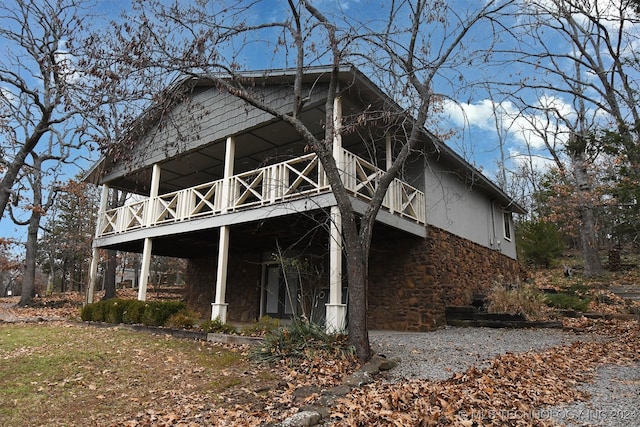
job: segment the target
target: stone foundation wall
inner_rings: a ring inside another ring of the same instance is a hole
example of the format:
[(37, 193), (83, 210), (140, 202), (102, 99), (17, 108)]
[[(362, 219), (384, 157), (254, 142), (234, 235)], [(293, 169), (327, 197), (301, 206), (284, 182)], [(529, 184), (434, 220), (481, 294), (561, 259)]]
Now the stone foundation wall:
[[(260, 254), (247, 252), (240, 253), (233, 252), (229, 254), (226, 299), (228, 305), (228, 321), (246, 322), (255, 320), (259, 317), (260, 285), (262, 270), (260, 262)], [(185, 295), (187, 306), (203, 317), (209, 319), (211, 315), (211, 304), (215, 299), (215, 288), (217, 256), (213, 254), (210, 256), (189, 260), (187, 266), (185, 281), (187, 290)]]
[[(433, 329), (445, 323), (445, 305), (468, 305), (473, 293), (486, 293), (495, 281), (514, 282), (518, 280), (520, 269), (518, 262), (495, 251), (456, 236), (441, 229), (429, 226), (427, 239), (412, 237), (374, 242), (369, 263), (368, 323), (370, 329), (380, 329), (414, 331), (424, 331)], [(255, 320), (259, 317), (260, 285), (262, 270), (260, 252), (232, 252), (229, 257), (228, 281), (226, 299), (228, 305), (228, 320), (242, 322)], [(216, 255), (205, 257), (188, 261), (186, 280), (187, 284), (186, 302), (190, 308), (206, 318), (211, 318), (211, 303), (215, 298)]]
[(382, 329), (416, 331), (430, 330), (444, 323), (444, 308), (442, 302), (442, 291), (435, 279), (435, 269), (428, 256), (426, 243), (428, 239), (409, 238), (379, 243), (372, 247), (369, 270), (368, 323), (370, 329)]
[(469, 304), (472, 293), (487, 292), (495, 280), (517, 281), (520, 269), (518, 262), (497, 252), (434, 227), (428, 227), (428, 238), (410, 238), (379, 242), (371, 248), (368, 303), (370, 308), (368, 321), (370, 329), (383, 329), (417, 331), (430, 330), (445, 323), (445, 306)]
[(442, 285), (444, 301), (446, 305), (463, 305), (470, 304), (472, 293), (487, 293), (495, 282), (515, 283), (519, 280), (521, 267), (517, 261), (496, 251), (459, 237), (436, 227), (428, 227), (428, 238), (429, 250), (435, 269), (435, 280)]

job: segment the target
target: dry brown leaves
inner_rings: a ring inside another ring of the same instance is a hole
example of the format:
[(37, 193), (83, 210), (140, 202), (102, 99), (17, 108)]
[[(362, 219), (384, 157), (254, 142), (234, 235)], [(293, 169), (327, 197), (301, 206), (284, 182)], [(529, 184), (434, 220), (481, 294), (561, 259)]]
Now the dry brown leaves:
[[(258, 387), (231, 388), (227, 391), (217, 395), (213, 398), (200, 392), (187, 392), (179, 389), (161, 392), (151, 407), (120, 423), (114, 425), (124, 425), (129, 427), (152, 426), (200, 426), (204, 425), (227, 426), (258, 426), (267, 423), (275, 423), (297, 412), (299, 403), (293, 393), (301, 387), (314, 386), (321, 388), (327, 388), (340, 384), (343, 377), (352, 372), (356, 366), (353, 360), (345, 357), (339, 358), (329, 358), (321, 354), (311, 360), (302, 361), (293, 366), (284, 362), (275, 366), (256, 365), (255, 369), (250, 372), (239, 373), (230, 371), (228, 375), (246, 375), (258, 377), (262, 369), (269, 369), (270, 373), (281, 379), (276, 388), (265, 389)], [(307, 401), (311, 400), (318, 395), (312, 395)]]
[(552, 421), (539, 416), (546, 406), (587, 398), (575, 386), (578, 382), (589, 381), (596, 367), (606, 364), (622, 364), (640, 361), (640, 335), (637, 322), (596, 322), (592, 328), (615, 338), (604, 342), (589, 342), (557, 347), (540, 353), (506, 354), (495, 359), (489, 368), (481, 370), (472, 368), (445, 381), (414, 380), (399, 384), (374, 384), (354, 392), (341, 401), (332, 416), (337, 426), (425, 426), (446, 425), (469, 426), (541, 426), (556, 425)]
[[(503, 355), (493, 360), (491, 367), (481, 370), (472, 368), (445, 381), (412, 380), (393, 384), (377, 382), (356, 390), (339, 400), (331, 415), (331, 421), (337, 426), (416, 426), (447, 425), (470, 426), (546, 426), (556, 424), (542, 415), (547, 406), (588, 398), (575, 387), (580, 382), (589, 381), (597, 367), (607, 364), (637, 363), (640, 359), (640, 333), (637, 321), (597, 321), (582, 318), (565, 320), (565, 325), (578, 330), (603, 335), (603, 342), (586, 342), (556, 347), (545, 351)], [(230, 371), (226, 374), (230, 379), (243, 377), (258, 378), (265, 369), (280, 379), (275, 387), (262, 388), (257, 380), (254, 386), (230, 387), (228, 391), (214, 395), (184, 386), (153, 391), (153, 401), (141, 402), (140, 411), (124, 417), (114, 425), (137, 426), (254, 426), (277, 422), (298, 411), (299, 407), (313, 402), (319, 394), (312, 394), (302, 402), (295, 399), (294, 391), (302, 387), (313, 386), (322, 390), (337, 385), (357, 367), (352, 360), (319, 355), (311, 360), (292, 366), (285, 363), (269, 368), (260, 365), (245, 372)], [(77, 310), (77, 296), (64, 304), (41, 301), (41, 306), (14, 310), (21, 315), (50, 318), (54, 315), (64, 317), (65, 310)], [(166, 361), (177, 385), (181, 382), (185, 367), (175, 361)]]

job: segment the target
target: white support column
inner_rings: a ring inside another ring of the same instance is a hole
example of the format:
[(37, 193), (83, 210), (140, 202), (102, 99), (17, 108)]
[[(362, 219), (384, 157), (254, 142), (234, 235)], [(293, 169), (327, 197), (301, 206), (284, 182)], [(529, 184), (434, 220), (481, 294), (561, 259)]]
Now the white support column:
[(147, 210), (145, 213), (145, 225), (148, 226), (153, 222), (155, 214), (156, 201), (155, 200), (159, 193), (159, 185), (160, 181), (161, 169), (159, 165), (155, 163), (152, 169), (152, 174), (150, 187), (149, 202), (147, 206)]
[(234, 172), (235, 148), (235, 139), (230, 135), (226, 140), (224, 171), (224, 181), (222, 189), (222, 207), (221, 205), (222, 212), (228, 212), (232, 197), (232, 183), (230, 178), (233, 176)]
[(93, 246), (92, 251), (92, 257), (90, 265), (88, 283), (88, 288), (86, 298), (86, 303), (89, 304), (93, 303), (94, 294), (95, 290), (95, 285), (97, 278), (97, 274), (99, 258), (99, 248)]
[[(95, 290), (95, 285), (97, 278), (97, 274), (99, 259), (99, 248), (95, 246), (92, 249), (92, 257), (89, 271), (88, 286), (86, 300), (87, 304), (93, 303), (93, 299)], [(98, 215), (96, 222), (95, 237), (99, 235), (102, 224), (101, 223), (107, 206), (109, 193), (109, 188), (108, 184), (103, 184)]]
[(152, 249), (152, 238), (145, 238), (144, 243), (142, 259), (141, 266), (140, 279), (138, 291), (138, 300), (142, 301), (146, 301), (146, 295), (148, 280), (150, 269), (150, 265)]
[(337, 206), (331, 207), (331, 218), (329, 242), (330, 269), (329, 274), (329, 301), (326, 305), (326, 328), (328, 332), (342, 332), (345, 328), (346, 310), (347, 306), (342, 303), (342, 226), (341, 215)]
[(392, 139), (390, 134), (388, 132), (385, 136), (386, 140), (385, 152), (386, 158), (386, 170), (388, 171), (391, 167), (393, 163), (392, 143)]
[[(343, 332), (345, 329), (346, 312), (347, 306), (342, 303), (342, 223), (341, 216), (338, 206), (333, 206), (330, 213), (331, 219), (329, 241), (330, 266), (329, 279), (329, 301), (326, 305), (325, 321), (325, 327), (328, 332)], [(340, 97), (336, 97), (334, 101), (334, 117), (333, 155), (339, 169), (342, 170), (342, 142), (340, 132), (341, 128), (342, 108)]]
[(211, 304), (212, 306), (211, 320), (219, 319), (222, 323), (226, 323), (227, 317), (227, 308), (228, 304), (225, 303), (226, 295), (227, 270), (228, 264), (229, 230), (229, 226), (222, 226), (220, 230), (216, 282), (215, 302)]
[(334, 132), (332, 150), (334, 159), (335, 159), (338, 169), (343, 170), (342, 141), (341, 135), (342, 117), (342, 105), (340, 97), (336, 97), (334, 100), (334, 109), (333, 116)]
[[(216, 281), (215, 302), (211, 303), (212, 309), (211, 320), (217, 319), (226, 324), (227, 316), (226, 289), (228, 262), (229, 236), (230, 228), (225, 225), (220, 228)], [(231, 185), (232, 185), (231, 178), (234, 172), (235, 148), (235, 140), (232, 136), (228, 136), (226, 142), (225, 153), (224, 176), (224, 183), (222, 189), (222, 212), (228, 212), (233, 197)]]
[(152, 168), (152, 174), (150, 188), (150, 197), (157, 197), (159, 192), (159, 187), (161, 171), (159, 164), (155, 163)]

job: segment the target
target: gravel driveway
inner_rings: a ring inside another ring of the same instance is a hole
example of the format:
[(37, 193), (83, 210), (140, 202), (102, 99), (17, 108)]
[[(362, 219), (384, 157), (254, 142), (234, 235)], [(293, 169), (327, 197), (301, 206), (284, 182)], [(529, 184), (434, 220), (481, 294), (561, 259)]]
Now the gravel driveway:
[[(488, 360), (506, 352), (518, 353), (534, 350), (541, 350), (578, 341), (592, 341), (603, 340), (603, 336), (587, 333), (577, 333), (556, 329), (508, 329), (449, 327), (427, 333), (415, 333), (380, 331), (369, 332), (373, 350), (388, 357), (400, 359), (400, 364), (386, 374), (386, 379), (393, 382), (405, 379), (420, 379), (439, 380), (446, 379), (459, 372), (464, 372), (473, 365), (480, 369), (490, 366)], [(589, 401), (543, 409), (538, 416), (571, 426), (640, 426), (640, 363), (633, 366), (607, 366), (597, 370), (593, 384), (582, 385), (593, 396)]]

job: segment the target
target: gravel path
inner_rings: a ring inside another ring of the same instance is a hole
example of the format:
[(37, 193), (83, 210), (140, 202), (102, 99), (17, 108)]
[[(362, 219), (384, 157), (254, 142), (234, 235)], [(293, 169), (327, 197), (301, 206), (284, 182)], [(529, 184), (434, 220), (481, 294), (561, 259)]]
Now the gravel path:
[[(427, 333), (405, 333), (381, 331), (369, 332), (373, 350), (388, 357), (400, 359), (400, 364), (386, 374), (386, 379), (393, 382), (408, 379), (444, 380), (459, 372), (464, 372), (473, 365), (481, 369), (489, 366), (488, 361), (497, 356), (508, 352), (519, 353), (531, 350), (541, 350), (578, 341), (585, 342), (603, 340), (603, 336), (587, 333), (577, 333), (556, 329), (506, 329), (449, 327)], [(580, 386), (592, 395), (589, 401), (542, 409), (538, 416), (572, 427), (585, 426), (629, 427), (640, 426), (640, 363), (633, 366), (607, 366), (597, 370), (593, 383)]]
[(519, 353), (531, 350), (540, 350), (577, 341), (588, 341), (599, 340), (603, 338), (592, 334), (578, 334), (558, 329), (461, 328), (457, 327), (447, 327), (432, 332), (424, 333), (408, 333), (381, 331), (370, 332), (370, 338), (373, 350), (390, 358), (398, 358), (401, 362), (398, 367), (389, 372), (388, 379), (392, 381), (406, 378), (418, 379), (442, 380), (451, 377), (454, 373), (466, 371), (471, 365), (481, 369), (490, 365), (486, 361), (506, 352)]
[(597, 426), (616, 427), (627, 427), (640, 426), (640, 363), (630, 366), (607, 366), (597, 370), (593, 383), (580, 386), (580, 389), (587, 391), (592, 396), (589, 401), (554, 407), (549, 413), (553, 418), (566, 424), (567, 427)]

